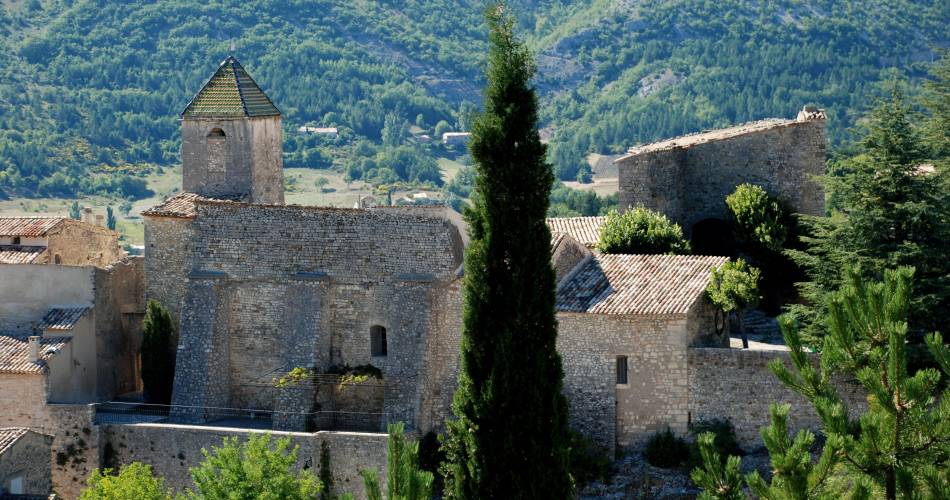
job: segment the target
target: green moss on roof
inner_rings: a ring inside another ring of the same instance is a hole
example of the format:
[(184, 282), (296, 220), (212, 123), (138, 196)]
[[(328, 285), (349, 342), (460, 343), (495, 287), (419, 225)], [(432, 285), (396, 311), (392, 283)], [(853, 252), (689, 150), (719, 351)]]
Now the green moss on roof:
[(195, 118), (279, 116), (280, 112), (263, 91), (250, 76), (234, 56), (228, 56), (180, 115), (184, 118)]

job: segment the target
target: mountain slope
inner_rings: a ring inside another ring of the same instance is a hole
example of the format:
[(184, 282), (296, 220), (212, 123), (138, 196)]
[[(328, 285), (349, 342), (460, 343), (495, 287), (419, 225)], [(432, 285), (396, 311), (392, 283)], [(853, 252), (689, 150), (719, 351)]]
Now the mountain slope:
[[(134, 179), (147, 165), (178, 162), (177, 115), (235, 41), (238, 57), (282, 111), (288, 131), (307, 123), (340, 127), (342, 140), (331, 144), (287, 133), (288, 162), (342, 166), (373, 150), (354, 146), (361, 137), (379, 146), (386, 122), (416, 124), (429, 133), (440, 120), (464, 128), (471, 103), (479, 103), (486, 34), (481, 21), (485, 0), (243, 0), (157, 0), (145, 3), (96, 0), (29, 0), (0, 3), (0, 170), (0, 191), (10, 194), (74, 195), (101, 191), (136, 197), (141, 189)], [(882, 83), (896, 75), (919, 80), (937, 48), (949, 45), (950, 6), (944, 0), (802, 1), (784, 0), (754, 3), (741, 1), (517, 0), (510, 2), (525, 37), (538, 53), (544, 124), (555, 130), (551, 153), (561, 177), (572, 178), (586, 152), (615, 153), (634, 143), (766, 116), (792, 116), (806, 102), (829, 108), (831, 136), (837, 143), (882, 88)], [(386, 168), (387, 156), (376, 156), (373, 167)], [(414, 148), (414, 155), (429, 155), (427, 148)]]

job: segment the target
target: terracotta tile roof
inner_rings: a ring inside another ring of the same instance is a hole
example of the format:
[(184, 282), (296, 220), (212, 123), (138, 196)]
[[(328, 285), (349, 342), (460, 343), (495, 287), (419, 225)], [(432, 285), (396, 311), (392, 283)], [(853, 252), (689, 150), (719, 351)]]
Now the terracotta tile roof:
[(0, 245), (0, 264), (19, 264), (46, 263), (45, 257), (46, 247), (36, 246), (4, 245)]
[(600, 238), (600, 230), (607, 217), (599, 216), (592, 217), (548, 218), (546, 221), (552, 233), (559, 232), (566, 233), (579, 242), (589, 248), (595, 247)]
[(654, 315), (685, 314), (696, 300), (703, 294), (708, 282), (711, 269), (727, 261), (727, 257), (702, 256), (641, 255), (595, 255), (595, 257), (582, 266), (557, 293), (557, 310), (563, 312), (624, 315)]
[(44, 236), (51, 230), (68, 219), (60, 217), (0, 217), (0, 236), (25, 236), (29, 237)]
[(28, 340), (27, 336), (0, 335), (0, 373), (38, 374), (43, 372), (47, 362), (55, 356), (65, 345), (71, 341), (70, 337), (40, 338), (40, 361), (36, 363), (29, 361)]
[(627, 154), (615, 160), (614, 163), (620, 162), (636, 155), (677, 148), (687, 148), (704, 143), (730, 139), (741, 136), (780, 127), (786, 127), (814, 120), (824, 119), (824, 113), (800, 115), (798, 119), (791, 120), (787, 119), (773, 118), (750, 122), (730, 127), (713, 130), (707, 130), (629, 148)]
[(182, 192), (143, 212), (142, 216), (165, 217), (192, 218), (196, 217), (195, 202), (203, 197), (194, 193), (186, 192)]
[(37, 327), (45, 330), (64, 331), (72, 330), (75, 325), (83, 316), (87, 312), (92, 308), (89, 307), (66, 307), (62, 308), (52, 308), (42, 320)]
[(198, 117), (242, 117), (279, 116), (280, 112), (237, 60), (233, 56), (229, 56), (220, 64), (218, 68), (180, 115), (185, 118)]
[(2, 454), (8, 450), (18, 439), (26, 434), (29, 430), (28, 428), (16, 427), (10, 427), (6, 428), (0, 428), (0, 454)]

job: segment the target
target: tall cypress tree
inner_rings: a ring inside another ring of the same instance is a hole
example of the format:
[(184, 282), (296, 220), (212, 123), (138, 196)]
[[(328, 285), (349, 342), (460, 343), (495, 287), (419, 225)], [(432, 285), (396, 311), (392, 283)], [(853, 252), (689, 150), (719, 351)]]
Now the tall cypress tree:
[(528, 49), (514, 36), (513, 21), (501, 3), (489, 8), (490, 47), (484, 112), (475, 120), (470, 147), (475, 166), (474, 207), (467, 212), (471, 241), (465, 256), (465, 275), (463, 283), (463, 324), (459, 386), (452, 405), (457, 418), (448, 423), (446, 478), (446, 497), (462, 499), (486, 499), (569, 498), (573, 489), (568, 467), (567, 429), (567, 402), (561, 392), (563, 376), (560, 357), (556, 350), (555, 277), (550, 261), (550, 233), (544, 221), (554, 177), (536, 128), (538, 100), (530, 83), (535, 67)]

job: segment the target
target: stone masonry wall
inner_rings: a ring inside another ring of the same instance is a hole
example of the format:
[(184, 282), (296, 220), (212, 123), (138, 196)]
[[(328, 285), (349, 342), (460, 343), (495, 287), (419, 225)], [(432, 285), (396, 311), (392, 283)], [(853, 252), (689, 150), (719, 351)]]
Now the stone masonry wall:
[[(183, 190), (209, 197), (225, 197), (242, 196), (255, 203), (283, 204), (282, 135), (279, 116), (253, 118), (223, 119), (186, 119), (182, 121), (182, 142)], [(208, 140), (209, 133), (216, 128), (224, 131), (223, 143)]]
[(49, 460), (52, 437), (34, 432), (27, 432), (14, 443), (11, 448), (0, 456), (0, 496), (9, 485), (8, 482), (15, 477), (21, 477), (23, 481), (23, 493), (29, 495), (47, 495), (52, 489), (51, 474), (51, 464)]
[(97, 269), (95, 276), (95, 310), (97, 386), (98, 399), (105, 400), (119, 394), (135, 391), (138, 387), (138, 377), (136, 361), (141, 344), (141, 324), (145, 311), (145, 291), (144, 258), (133, 257), (121, 262), (117, 262), (105, 269)]
[[(445, 334), (434, 329), (432, 301), (445, 295), (444, 286), (453, 281), (461, 260), (461, 243), (456, 226), (445, 218), (401, 212), (266, 206), (215, 202), (198, 204), (198, 217), (190, 224), (195, 250), (190, 266), (176, 265), (176, 269), (187, 270), (181, 313), (181, 332), (173, 401), (178, 405), (215, 406), (276, 410), (273, 380), (298, 366), (324, 371), (332, 366), (372, 364), (382, 370), (385, 383), (385, 411), (388, 419), (406, 421), (412, 427), (422, 399), (421, 385), (428, 369), (424, 348), (431, 337)], [(369, 333), (375, 325), (386, 328), (387, 355), (373, 357)]]
[(340, 281), (355, 282), (452, 280), (461, 260), (461, 247), (455, 226), (446, 219), (384, 212), (371, 210), (248, 205), (236, 203), (197, 202), (198, 217), (194, 220), (195, 252), (194, 269), (221, 272), (233, 279), (285, 279), (295, 276), (315, 279), (324, 276)]
[[(685, 432), (687, 424), (687, 360), (686, 356), (687, 328), (686, 316), (652, 317), (634, 317), (565, 313), (558, 313), (559, 333), (557, 342), (565, 372), (564, 391), (570, 403), (571, 425), (610, 450), (615, 446), (626, 447), (638, 445), (652, 433), (670, 426), (676, 432)], [(628, 385), (616, 385), (616, 356), (628, 356)]]
[(1, 374), (0, 379), (0, 427), (27, 427), (44, 434), (54, 436), (51, 454), (46, 456), (52, 468), (53, 489), (60, 495), (68, 500), (77, 498), (90, 472), (98, 466), (98, 429), (92, 425), (92, 413), (90, 405), (64, 404), (47, 404), (46, 389), (47, 379), (45, 375)]
[(144, 224), (145, 246), (145, 270), (146, 296), (148, 300), (157, 300), (169, 311), (175, 320), (179, 319), (181, 314), (181, 305), (184, 298), (187, 278), (192, 266), (195, 233), (192, 219), (165, 217), (146, 217)]
[(99, 267), (106, 267), (125, 258), (125, 254), (118, 242), (118, 233), (103, 227), (71, 220), (67, 220), (59, 229), (49, 235), (49, 243), (50, 263), (75, 266), (93, 265)]
[(764, 129), (727, 138), (630, 155), (619, 161), (620, 205), (624, 208), (641, 204), (664, 213), (688, 231), (699, 221), (709, 218), (725, 219), (724, 199), (741, 183), (757, 184), (787, 202), (796, 212), (820, 215), (824, 209), (824, 195), (820, 185), (809, 177), (824, 173), (826, 152), (825, 119), (801, 121), (789, 121)]
[[(772, 374), (767, 365), (772, 359), (783, 359), (787, 366), (791, 366), (787, 352), (721, 348), (691, 348), (688, 353), (689, 365), (689, 411), (692, 422), (716, 419), (728, 419), (733, 423), (740, 445), (748, 449), (762, 447), (760, 429), (769, 424), (769, 405), (775, 403), (792, 405), (788, 426), (793, 434), (802, 428), (818, 429), (820, 422), (811, 405), (802, 397), (791, 391)], [(866, 406), (854, 382), (838, 381), (839, 392), (848, 404), (853, 413)]]
[[(197, 465), (203, 458), (201, 449), (211, 450), (212, 446), (220, 446), (224, 438), (233, 436), (242, 441), (251, 435), (263, 431), (206, 427), (192, 427), (161, 424), (141, 424), (137, 425), (111, 425), (102, 427), (104, 466), (114, 466), (139, 461), (149, 464), (157, 474), (166, 478), (168, 485), (179, 491), (194, 487), (187, 470)], [(326, 442), (330, 449), (330, 461), (336, 493), (351, 492), (358, 498), (366, 498), (360, 473), (363, 469), (375, 469), (379, 471), (381, 480), (385, 485), (387, 436), (382, 434), (332, 432), (321, 432), (310, 434), (273, 431), (272, 438), (290, 437), (293, 444), (300, 447), (298, 453), (298, 466), (312, 470), (315, 474), (319, 474), (321, 443)]]

